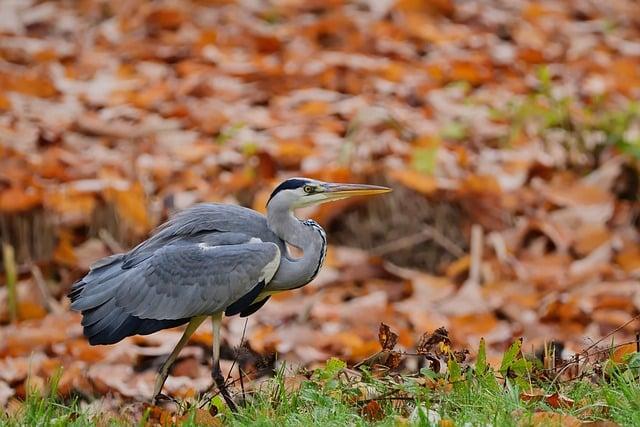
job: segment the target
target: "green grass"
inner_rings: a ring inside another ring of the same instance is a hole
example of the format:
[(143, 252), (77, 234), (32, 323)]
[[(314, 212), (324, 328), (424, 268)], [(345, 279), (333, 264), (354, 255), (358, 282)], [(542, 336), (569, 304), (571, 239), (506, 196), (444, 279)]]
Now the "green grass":
[[(537, 374), (535, 364), (516, 355), (509, 361), (508, 351), (505, 356), (508, 380), (503, 380), (501, 373), (481, 364), (474, 368), (458, 365), (450, 360), (448, 372), (439, 374), (424, 368), (419, 374), (409, 376), (391, 375), (374, 375), (368, 371), (360, 372), (344, 369), (344, 364), (334, 359), (292, 388), (281, 371), (276, 377), (260, 386), (235, 415), (228, 412), (217, 396), (208, 404), (220, 407), (220, 413), (213, 418), (208, 410), (189, 408), (169, 420), (179, 419), (178, 425), (190, 426), (203, 425), (262, 426), (312, 426), (376, 425), (383, 426), (416, 425), (430, 426), (434, 420), (441, 425), (475, 425), (512, 426), (532, 425), (536, 412), (550, 412), (572, 416), (584, 422), (609, 420), (624, 426), (640, 426), (640, 385), (637, 368), (607, 362), (592, 371), (589, 378), (564, 382), (534, 378)], [(158, 412), (142, 411), (137, 419), (109, 419), (108, 415), (92, 416), (81, 410), (78, 402), (66, 402), (32, 393), (20, 408), (9, 415), (0, 416), (0, 425), (77, 426), (104, 425), (159, 424)], [(570, 404), (554, 408), (553, 401), (542, 395), (559, 392)], [(526, 401), (526, 393), (537, 397)]]

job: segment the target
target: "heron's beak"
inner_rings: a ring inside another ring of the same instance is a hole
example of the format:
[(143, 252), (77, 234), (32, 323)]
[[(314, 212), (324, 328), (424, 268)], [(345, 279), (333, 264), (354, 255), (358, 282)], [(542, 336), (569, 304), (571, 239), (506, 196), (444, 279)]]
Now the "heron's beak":
[(381, 186), (358, 184), (338, 184), (330, 183), (324, 185), (325, 191), (324, 193), (328, 200), (336, 200), (354, 196), (360, 196), (380, 194), (392, 191), (392, 189)]

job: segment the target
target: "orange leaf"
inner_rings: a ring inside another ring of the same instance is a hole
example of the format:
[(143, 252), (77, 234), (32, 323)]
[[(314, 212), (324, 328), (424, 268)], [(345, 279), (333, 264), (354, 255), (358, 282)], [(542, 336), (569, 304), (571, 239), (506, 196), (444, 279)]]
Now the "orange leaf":
[(313, 152), (312, 148), (306, 145), (299, 142), (280, 142), (277, 146), (276, 158), (286, 164), (299, 163), (303, 159), (308, 156)]
[(73, 247), (71, 243), (71, 238), (68, 233), (64, 233), (60, 236), (58, 244), (55, 250), (53, 255), (54, 261), (60, 264), (65, 265), (71, 267), (75, 267), (78, 261)]
[(636, 243), (628, 242), (623, 248), (616, 256), (616, 262), (625, 272), (629, 273), (640, 270), (640, 248)]
[(490, 81), (493, 77), (493, 73), (491, 68), (481, 62), (475, 61), (458, 61), (452, 64), (450, 72), (448, 76), (452, 81), (466, 81), (474, 85), (476, 85)]
[(10, 213), (22, 212), (31, 210), (41, 203), (41, 196), (39, 192), (33, 189), (23, 189), (13, 187), (0, 192), (0, 211)]
[(404, 78), (405, 72), (405, 68), (401, 63), (397, 62), (390, 62), (382, 71), (381, 76), (385, 79), (395, 82), (400, 82)]
[(450, 318), (450, 330), (458, 336), (463, 335), (475, 335), (480, 336), (488, 334), (498, 326), (498, 322), (494, 314), (490, 313), (480, 313), (476, 314), (472, 314), (457, 316)]
[(411, 170), (395, 170), (390, 172), (390, 177), (407, 187), (420, 193), (428, 195), (434, 193), (437, 189), (437, 181), (433, 176), (427, 175)]
[(47, 98), (55, 96), (57, 92), (56, 88), (48, 77), (37, 74), (33, 72), (28, 72), (26, 73), (0, 74), (0, 92), (9, 91), (19, 92), (26, 95), (30, 95), (36, 97), (40, 97)]
[(463, 188), (469, 192), (476, 193), (484, 193), (497, 194), (501, 193), (501, 188), (496, 178), (492, 176), (484, 175), (471, 175), (465, 180), (463, 184)]
[(91, 346), (86, 339), (76, 339), (67, 341), (67, 348), (68, 354), (77, 360), (89, 362), (98, 362), (104, 359), (109, 351), (109, 349), (104, 346)]
[(44, 317), (47, 315), (47, 311), (41, 305), (36, 303), (32, 301), (19, 301), (17, 309), (18, 313), (19, 320), (39, 319)]
[(587, 223), (578, 228), (575, 233), (575, 240), (573, 246), (575, 250), (579, 255), (584, 256), (588, 254), (603, 244), (611, 238), (610, 231), (602, 224)]
[(630, 354), (637, 352), (637, 343), (630, 343), (619, 347), (615, 349), (611, 358), (614, 362), (619, 363), (625, 363), (625, 357)]
[(136, 183), (127, 190), (120, 190), (113, 188), (108, 188), (104, 193), (105, 199), (115, 205), (120, 218), (127, 222), (130, 227), (138, 234), (143, 234), (150, 229), (151, 223), (147, 209), (146, 198), (142, 186), (138, 183)]
[(544, 427), (548, 426), (571, 427), (578, 427), (582, 425), (582, 422), (578, 419), (572, 416), (553, 412), (536, 412), (529, 418), (525, 418), (518, 424), (523, 427)]
[(431, 0), (427, 1), (421, 0), (397, 0), (395, 7), (399, 10), (407, 12), (434, 14), (440, 14), (448, 16), (454, 13), (455, 9), (455, 3), (451, 0)]
[(182, 23), (187, 19), (183, 12), (177, 9), (168, 7), (166, 8), (160, 8), (153, 11), (147, 16), (146, 20), (149, 25), (159, 28), (169, 30), (174, 30), (180, 27)]
[(458, 278), (469, 270), (471, 263), (471, 259), (470, 255), (466, 255), (456, 260), (447, 266), (446, 271), (446, 276), (453, 280), (454, 279)]
[(324, 115), (328, 114), (330, 110), (330, 106), (327, 102), (319, 101), (310, 101), (303, 104), (298, 107), (298, 112), (299, 112), (305, 115), (312, 116)]
[(67, 191), (61, 192), (53, 192), (45, 195), (44, 205), (48, 209), (60, 215), (68, 221), (80, 221), (87, 222), (94, 210), (96, 202), (94, 195), (90, 194)]
[(8, 98), (3, 95), (0, 94), (0, 110), (8, 110), (11, 108), (11, 104)]

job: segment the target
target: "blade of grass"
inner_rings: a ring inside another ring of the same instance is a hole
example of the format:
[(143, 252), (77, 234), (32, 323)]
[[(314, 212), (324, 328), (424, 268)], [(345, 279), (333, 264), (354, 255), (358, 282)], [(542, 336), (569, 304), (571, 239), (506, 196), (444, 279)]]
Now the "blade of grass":
[(17, 270), (15, 260), (14, 247), (4, 242), (2, 246), (3, 256), (3, 261), (6, 280), (9, 315), (11, 322), (13, 323), (17, 322), (18, 317), (17, 304), (17, 292), (16, 288)]

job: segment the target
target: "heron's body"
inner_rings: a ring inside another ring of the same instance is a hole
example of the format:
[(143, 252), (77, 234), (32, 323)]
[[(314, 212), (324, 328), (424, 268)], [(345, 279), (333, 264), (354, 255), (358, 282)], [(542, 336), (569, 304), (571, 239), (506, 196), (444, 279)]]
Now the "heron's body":
[[(156, 384), (157, 394), (168, 374), (168, 367), (196, 328), (208, 315), (214, 319), (214, 367), (217, 363), (219, 347), (219, 327), (222, 314), (248, 316), (263, 306), (271, 294), (304, 286), (316, 276), (326, 256), (326, 235), (318, 224), (310, 220), (301, 221), (292, 214), (295, 208), (360, 194), (372, 194), (389, 190), (379, 187), (344, 184), (329, 184), (306, 179), (292, 179), (284, 182), (275, 190), (268, 204), (267, 216), (243, 207), (219, 204), (200, 204), (179, 213), (158, 229), (154, 235), (127, 253), (114, 255), (98, 261), (84, 278), (73, 286), (69, 294), (72, 309), (82, 312), (84, 332), (91, 344), (113, 344), (130, 335), (154, 333), (159, 330), (189, 323), (184, 336), (161, 370), (161, 380)], [(302, 249), (303, 256), (295, 259), (287, 249), (287, 243)]]
[[(97, 263), (83, 280), (77, 283), (70, 294), (73, 309), (82, 311), (84, 331), (91, 344), (112, 344), (134, 334), (147, 334), (186, 323), (194, 316), (218, 314), (237, 302), (230, 314), (248, 315), (256, 308), (251, 306), (265, 301), (271, 293), (303, 286), (313, 279), (323, 260), (326, 249), (326, 240), (319, 225), (306, 221), (291, 225), (292, 239), (308, 247), (318, 248), (318, 255), (307, 261), (292, 258), (287, 250), (285, 242), (270, 229), (266, 217), (252, 210), (238, 206), (217, 204), (201, 204), (181, 212), (167, 223), (152, 237), (127, 253), (112, 256)], [(238, 265), (237, 259), (253, 261), (250, 265)], [(295, 273), (281, 278), (282, 274)], [(281, 265), (283, 273), (277, 274)]]

